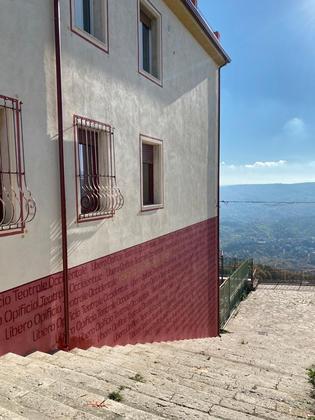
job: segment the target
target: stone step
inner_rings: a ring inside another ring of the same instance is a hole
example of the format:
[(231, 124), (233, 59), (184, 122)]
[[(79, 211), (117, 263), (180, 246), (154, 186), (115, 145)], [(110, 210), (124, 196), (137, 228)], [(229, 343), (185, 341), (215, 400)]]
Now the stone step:
[[(239, 355), (239, 354), (231, 358), (229, 352), (224, 357), (214, 354), (209, 351), (208, 352), (196, 351), (197, 347), (188, 349), (189, 348), (179, 348), (170, 343), (158, 343), (160, 344), (146, 345), (142, 345), (133, 351), (133, 355), (136, 351), (146, 350), (155, 354), (161, 354), (166, 356), (166, 357), (174, 355), (179, 360), (184, 362), (185, 364), (194, 361), (198, 361), (202, 362), (207, 361), (208, 366), (212, 364), (215, 366), (226, 366), (230, 371), (230, 368), (235, 369), (241, 368), (244, 372), (246, 368), (252, 372), (260, 373), (263, 369), (267, 372), (267, 376), (275, 373), (276, 377), (280, 374), (284, 377), (286, 376), (290, 378), (293, 374), (292, 369), (279, 369), (278, 365), (253, 359), (251, 364), (248, 359)], [(300, 380), (304, 382), (305, 375), (301, 373), (302, 369), (296, 369), (297, 374), (295, 376), (300, 376)]]
[[(70, 353), (58, 352), (53, 356), (36, 353), (27, 357), (33, 360), (37, 359), (42, 363), (49, 363), (55, 366), (58, 366), (64, 369), (71, 369), (84, 374), (94, 377), (93, 383), (96, 387), (95, 379), (100, 379), (108, 382), (112, 384), (111, 391), (119, 390), (120, 387), (125, 387), (120, 392), (124, 399), (124, 403), (148, 412), (153, 412), (160, 416), (168, 418), (209, 418), (208, 412), (213, 403), (203, 404), (195, 401), (188, 396), (186, 402), (179, 404), (172, 400), (174, 393), (167, 392), (151, 387), (151, 389), (145, 384), (137, 383), (133, 380), (123, 376), (112, 373), (117, 371), (116, 367), (111, 372), (102, 364), (96, 361), (92, 364), (90, 359), (85, 358)], [(98, 387), (98, 393), (100, 386), (103, 396), (103, 383), (97, 385)], [(195, 407), (198, 403), (198, 416), (196, 417)], [(128, 371), (128, 375), (135, 375), (134, 371)]]
[[(266, 350), (271, 350), (275, 356), (280, 356), (279, 349), (283, 352), (297, 352), (303, 359), (306, 355), (301, 352), (300, 346), (294, 346), (290, 344), (293, 340), (285, 340), (277, 335), (274, 337), (270, 336), (270, 332), (265, 328), (258, 329), (254, 334), (249, 334), (245, 328), (242, 332), (229, 330), (227, 326), (227, 332), (216, 338), (212, 339), (203, 339), (174, 341), (174, 347), (181, 347), (190, 346), (192, 341), (194, 346), (201, 348), (205, 346), (215, 347), (217, 345), (227, 348), (234, 348), (240, 352), (241, 352), (240, 345), (243, 340), (249, 343), (250, 346), (254, 353), (258, 352), (266, 352)], [(311, 345), (309, 347), (308, 354), (315, 359), (315, 349), (312, 351), (312, 344), (314, 341), (314, 336), (310, 336), (309, 341)], [(301, 335), (303, 343), (307, 339), (305, 335)], [(285, 345), (282, 344), (287, 341), (289, 343)], [(285, 338), (289, 337), (287, 333)], [(308, 337), (310, 334), (308, 330)]]
[[(3, 365), (0, 373), (0, 380), (6, 379), (7, 384), (14, 385), (35, 393), (39, 394), (52, 399), (52, 400), (56, 400), (56, 396), (49, 392), (46, 392), (47, 388), (52, 387), (59, 382), (46, 377), (43, 370), (41, 365), (37, 366), (37, 370), (30, 366), (30, 364), (21, 366), (22, 365), (15, 365), (11, 362), (7, 362), (7, 363), (4, 367)], [(73, 405), (61, 401), (61, 396), (58, 395), (57, 401), (76, 409), (79, 407), (78, 401)], [(115, 419), (119, 417), (110, 411), (106, 417), (104, 414), (104, 418), (111, 419)], [(85, 411), (83, 406), (83, 412)], [(89, 414), (93, 414), (92, 412)], [(40, 416), (42, 417), (42, 413)]]
[[(278, 365), (261, 362), (260, 360), (254, 359), (252, 363), (248, 363), (248, 359), (242, 358), (238, 353), (237, 357), (230, 359), (227, 353), (227, 357), (219, 357), (215, 355), (210, 356), (209, 363), (213, 362), (213, 366), (225, 366), (232, 372), (235, 368), (238, 370), (240, 369), (245, 372), (246, 370), (255, 373), (260, 374), (263, 372), (264, 376), (269, 377), (278, 376), (280, 373), (283, 378), (287, 377), (290, 379), (293, 375), (292, 369), (287, 369), (286, 371), (279, 369)], [(201, 360), (203, 356), (207, 359), (207, 355), (202, 353), (200, 350), (196, 351), (196, 347), (192, 349), (188, 349), (178, 348), (170, 343), (160, 343), (155, 345), (142, 345), (142, 348), (153, 353), (157, 353), (168, 354), (170, 358), (173, 355), (184, 360)], [(300, 368), (303, 374), (300, 373), (294, 376), (296, 381), (304, 384), (305, 376), (303, 370)], [(241, 349), (238, 344), (238, 352), (241, 353)]]
[(19, 403), (15, 397), (20, 393), (22, 393), (22, 389), (17, 389), (17, 387), (10, 384), (1, 380), (0, 381), (0, 405), (2, 409), (12, 413), (13, 417), (11, 418), (22, 416), (22, 418), (31, 418), (35, 420), (42, 420), (43, 416), (38, 411), (30, 409), (26, 407)]
[(126, 392), (116, 387), (112, 387), (111, 391), (119, 392), (123, 399), (122, 403), (114, 401), (108, 398), (108, 393), (104, 392), (106, 390), (101, 390), (97, 393), (88, 391), (83, 387), (79, 388), (72, 385), (61, 383), (60, 381), (46, 387), (42, 387), (37, 391), (42, 395), (47, 396), (71, 407), (77, 407), (82, 411), (87, 412), (95, 416), (110, 419), (115, 419), (123, 417), (128, 419), (151, 420), (157, 420), (163, 418), (157, 414), (153, 414), (150, 410), (143, 410), (143, 408), (135, 399), (133, 400), (134, 404), (126, 404)]
[(266, 358), (266, 347), (261, 351), (252, 348), (249, 342), (245, 340), (238, 339), (236, 343), (233, 346), (230, 341), (225, 340), (201, 343), (193, 343), (188, 340), (182, 342), (166, 343), (173, 346), (174, 349), (185, 350), (190, 352), (203, 354), (207, 356), (214, 357), (223, 358), (227, 360), (243, 362), (256, 365), (257, 367), (268, 368), (281, 373), (288, 374), (304, 375), (304, 367), (309, 365), (310, 356), (302, 354), (299, 363), (288, 363), (278, 351), (270, 355), (269, 358)]
[[(175, 352), (179, 350), (185, 352), (187, 351), (191, 354), (195, 353), (199, 355), (203, 349), (210, 351), (215, 348), (215, 341), (212, 343), (208, 342), (207, 346), (203, 347), (198, 343), (192, 343), (192, 340), (190, 343), (181, 345), (177, 342), (173, 344), (169, 342), (149, 344), (145, 345), (146, 344), (139, 345), (139, 349), (140, 347), (151, 349), (151, 351), (158, 349), (163, 349), (167, 351)], [(234, 350), (238, 356), (240, 363), (247, 363), (245, 356), (242, 358), (243, 351), (245, 352), (248, 346), (248, 342), (244, 339), (243, 345), (241, 340), (237, 341), (233, 347), (231, 343), (226, 340), (225, 346), (226, 352), (226, 356), (228, 357), (230, 352)], [(255, 358), (255, 366), (263, 369), (265, 368), (271, 371), (274, 370), (277, 374), (279, 371), (279, 364), (272, 363), (272, 365), (266, 361), (264, 361)], [(284, 375), (292, 376), (292, 370), (289, 364), (284, 363), (282, 364), (286, 367), (280, 372)], [(274, 353), (274, 357), (273, 360), (277, 360), (277, 356), (279, 353), (279, 348), (277, 348)], [(256, 356), (255, 350), (250, 346), (251, 354)], [(231, 360), (231, 362), (238, 362), (238, 360)], [(302, 366), (297, 364), (295, 366), (299, 368)], [(309, 355), (304, 358), (307, 359), (311, 357)], [(217, 358), (217, 353), (212, 356)], [(230, 359), (224, 359), (228, 361)], [(267, 348), (270, 350), (270, 347)]]
[[(28, 365), (15, 365), (12, 361), (3, 366), (4, 373), (8, 375), (8, 381), (26, 387), (32, 391), (74, 408), (78, 408), (82, 411), (93, 415), (108, 419), (115, 419), (121, 416), (131, 419), (156, 419), (160, 418), (159, 416), (137, 410), (137, 409), (108, 399), (108, 393), (117, 390), (117, 386), (108, 384), (104, 380), (96, 393), (86, 389), (86, 383), (91, 382), (91, 376), (79, 377), (76, 373), (68, 370), (57, 369), (54, 365), (51, 369), (47, 369), (47, 365), (42, 358), (39, 364), (30, 359)], [(71, 382), (69, 379), (69, 375), (76, 378)], [(53, 375), (52, 368), (55, 372)]]
[[(171, 377), (173, 381), (180, 383), (185, 380), (189, 380), (195, 376), (197, 377), (204, 372), (199, 367), (199, 365), (195, 368), (181, 366), (173, 361), (171, 364), (168, 359), (165, 363), (155, 357), (148, 357), (148, 355), (130, 354), (129, 356), (119, 355), (112, 355), (110, 356), (102, 354), (102, 348), (97, 351), (88, 351), (85, 353), (80, 353), (82, 357), (98, 360), (110, 366), (116, 366), (116, 368), (131, 370), (134, 372), (146, 372), (156, 377), (163, 376), (163, 378), (167, 378)], [(236, 378), (232, 378), (227, 375), (223, 375), (216, 372), (209, 372), (208, 379), (208, 384), (218, 388), (218, 393), (232, 385), (236, 383)]]
[[(43, 418), (54, 419), (60, 419), (64, 420), (68, 419), (75, 420), (79, 419), (90, 420), (95, 420), (97, 417), (90, 415), (41, 395), (27, 389), (27, 387), (23, 388), (16, 385), (12, 385), (9, 381), (5, 381), (1, 379), (0, 382), (0, 405), (3, 409), (11, 412), (19, 418), (19, 417), (37, 420), (43, 420)], [(20, 376), (21, 374), (21, 365), (16, 365), (16, 372), (17, 376), (20, 369)]]
[[(76, 364), (73, 366), (73, 359), (70, 363), (69, 355), (60, 352), (60, 354), (57, 353), (53, 358), (50, 356), (45, 355), (48, 361), (54, 364), (63, 364), (66, 366), (83, 371), (91, 373), (96, 368), (96, 372), (103, 372), (96, 375), (105, 377), (104, 376), (108, 378), (108, 373), (103, 373), (107, 371), (108, 366), (95, 361), (92, 365), (88, 359), (86, 362), (82, 361), (83, 357), (76, 358)], [(167, 418), (177, 418), (179, 410), (183, 418), (195, 418), (196, 407), (200, 408), (200, 401), (195, 401), (187, 396), (184, 402), (180, 400), (180, 404), (184, 404), (185, 406), (178, 405), (177, 401), (176, 407), (170, 410), (170, 407), (166, 405), (168, 401), (165, 401), (162, 414), (166, 415)], [(249, 418), (248, 414), (244, 413), (244, 417), (242, 417), (242, 413), (237, 411), (229, 418)], [(147, 404), (149, 395), (145, 394), (143, 389), (141, 391), (144, 398), (143, 402)], [(205, 414), (201, 410), (196, 418), (203, 418)], [(118, 383), (122, 385), (123, 377), (120, 377)], [(268, 418), (280, 418), (278, 415), (277, 417), (271, 416)], [(254, 407), (249, 407), (252, 412)], [(231, 412), (233, 411), (234, 403), (232, 408), (231, 406)], [(248, 411), (248, 405), (244, 408)], [(285, 419), (289, 419), (291, 417), (286, 416)], [(203, 407), (204, 410), (209, 408), (208, 407)], [(43, 355), (42, 355), (40, 360), (43, 360)], [(160, 400), (160, 405), (164, 401)], [(59, 360), (55, 359), (56, 355)], [(210, 404), (213, 408), (214, 405)], [(189, 395), (191, 392), (189, 389)]]
[[(6, 409), (2, 407), (0, 407), (0, 419), (3, 420), (22, 420), (27, 418), (23, 416)], [(1, 400), (0, 398), (0, 402), (1, 404)]]
[[(286, 296), (276, 292), (271, 295), (261, 294), (258, 289), (252, 296), (241, 304), (236, 318), (232, 318), (226, 328), (232, 333), (213, 339), (203, 339), (97, 348), (93, 347), (87, 350), (74, 349), (71, 353), (58, 352), (53, 355), (37, 352), (25, 357), (9, 354), (0, 359), (0, 418), (41, 420), (45, 419), (90, 419), (103, 418), (112, 420), (122, 418), (135, 420), (158, 419), (176, 419), (279, 420), (308, 419), (311, 413), (308, 397), (311, 388), (307, 381), (305, 369), (315, 362), (314, 340), (315, 333), (311, 327), (315, 314), (314, 295), (308, 293)], [(123, 398), (119, 401), (110, 400), (109, 394), (115, 391)]]
[[(221, 388), (218, 388), (204, 384), (202, 391), (208, 391), (215, 395), (226, 398), (228, 404), (229, 400), (236, 400), (246, 403), (253, 403), (253, 396), (257, 397), (254, 403), (264, 409), (279, 411), (276, 418), (279, 418), (281, 412), (286, 415), (303, 415), (305, 412), (304, 404), (294, 397), (273, 389), (269, 390), (262, 388), (255, 387), (255, 389), (249, 388), (247, 382), (245, 386), (236, 380), (234, 384), (234, 388), (225, 389), (223, 381), (228, 382), (225, 376), (222, 380)], [(91, 352), (101, 356), (95, 359), (106, 363), (115, 364), (121, 368), (127, 363), (128, 368), (138, 369), (138, 371), (148, 371), (148, 366), (141, 364), (143, 362), (136, 360), (131, 352), (129, 359), (120, 354), (116, 359), (114, 355), (109, 361), (107, 351), (105, 355), (102, 354), (102, 349), (93, 348), (88, 351), (75, 350), (84, 357), (89, 357), (96, 358)], [(200, 389), (200, 384), (198, 375), (194, 375), (191, 380), (180, 378), (181, 385), (187, 386), (193, 390)], [(163, 366), (159, 364), (155, 364), (153, 368), (157, 371), (154, 377), (158, 378), (160, 376), (157, 370), (162, 369), (163, 374), (168, 376), (163, 376), (166, 380), (170, 375), (173, 383), (176, 379), (175, 375)], [(155, 384), (159, 387), (161, 384)]]
[[(229, 337), (226, 341), (238, 340), (243, 338), (250, 342), (253, 347), (253, 349), (268, 348), (273, 351), (279, 349), (282, 351), (298, 353), (301, 347), (290, 342), (290, 340), (286, 341), (286, 339), (292, 334), (292, 330), (287, 332), (281, 336), (280, 334), (273, 336), (267, 331), (267, 329), (258, 330), (252, 333), (247, 331), (246, 329), (239, 329), (241, 330), (233, 333), (233, 330), (229, 331)], [(315, 336), (306, 337), (307, 331), (304, 331), (304, 341), (306, 346), (310, 348), (310, 353), (314, 358), (315, 352), (312, 348), (312, 344)], [(301, 337), (296, 337), (297, 341), (303, 341), (303, 335), (299, 336)]]
[[(293, 397), (286, 393), (273, 389), (260, 387), (255, 385), (254, 387), (244, 383), (241, 388), (242, 392), (240, 395), (240, 399), (247, 395), (257, 394), (259, 397), (259, 401), (262, 404), (268, 404), (269, 399), (273, 403), (281, 404), (285, 401), (288, 401), (292, 407), (301, 408), (301, 403)], [(220, 384), (216, 386), (212, 386), (208, 384), (187, 379), (181, 377), (180, 380), (181, 384), (194, 389), (197, 390), (214, 393), (216, 395), (233, 398), (237, 398), (238, 390), (241, 390), (236, 378), (234, 386), (226, 384), (223, 378)], [(128, 358), (120, 353), (120, 354), (112, 359), (111, 363), (121, 366), (129, 360), (128, 366), (135, 368), (135, 362), (132, 355)], [(103, 348), (102, 349), (91, 347), (89, 351), (102, 354), (105, 349), (105, 353), (104, 357), (107, 357), (107, 354), (114, 354), (111, 352), (112, 348)], [(158, 379), (160, 376), (157, 371), (153, 376)], [(143, 368), (143, 371), (150, 372), (147, 368)], [(167, 374), (162, 377), (167, 379), (168, 375)], [(172, 380), (176, 380), (176, 377), (172, 377)], [(155, 368), (159, 365), (154, 365)], [(244, 402), (248, 401), (246, 398)], [(109, 349), (109, 353), (106, 351)]]
[[(128, 353), (123, 353), (121, 352), (117, 355), (115, 351), (113, 353), (113, 349), (109, 347), (104, 347), (100, 348), (92, 347), (87, 351), (91, 352), (104, 355), (109, 362), (114, 363), (118, 363), (123, 364), (128, 361), (129, 365), (137, 363), (141, 365), (141, 363), (148, 367), (147, 360), (152, 366), (152, 361), (154, 364), (154, 368), (158, 369), (161, 364), (164, 369), (163, 362), (163, 358), (162, 353), (158, 355), (154, 354), (153, 358), (150, 357), (152, 355), (146, 356), (144, 351), (139, 352), (140, 346), (138, 345), (134, 347), (139, 349), (134, 351), (129, 350)], [(203, 353), (199, 356), (203, 358), (203, 359), (198, 360), (197, 369), (202, 371), (203, 367), (208, 367), (204, 360), (204, 355)], [(167, 356), (165, 363), (168, 365), (174, 365), (174, 359)], [(225, 359), (221, 357), (216, 360), (217, 365), (221, 364), (221, 359)], [(248, 383), (247, 377), (245, 377), (245, 382)], [(231, 389), (230, 384), (227, 388), (225, 385), (225, 388)], [(305, 374), (303, 380), (305, 384)], [(252, 386), (247, 389), (251, 390)], [(90, 356), (87, 352), (86, 356)], [(222, 374), (218, 376), (222, 378)], [(222, 382), (223, 387), (225, 382)], [(171, 362), (168, 361), (171, 360)]]
[[(189, 379), (193, 375), (200, 374), (200, 379), (208, 378), (221, 384), (226, 384), (233, 386), (237, 379), (237, 383), (245, 383), (254, 386), (260, 386), (268, 388), (281, 390), (295, 396), (299, 390), (304, 393), (305, 380), (301, 381), (292, 377), (284, 377), (279, 385), (278, 376), (271, 372), (262, 372), (258, 369), (254, 374), (251, 366), (241, 369), (237, 366), (232, 369), (230, 366), (220, 366), (224, 362), (216, 363), (209, 361), (205, 364), (198, 359), (195, 365), (189, 365), (190, 362), (181, 363), (180, 358), (180, 353), (176, 351), (175, 355), (164, 356), (162, 351), (153, 350), (148, 344), (148, 349), (144, 351), (144, 345), (137, 345), (135, 351), (128, 355), (119, 355), (119, 357), (125, 357), (125, 363), (122, 365), (131, 369), (130, 361), (140, 363), (148, 368), (152, 368), (152, 361), (154, 361), (154, 369), (166, 371), (173, 375), (177, 375), (181, 378)], [(117, 357), (113, 357), (110, 361), (114, 364), (118, 362)], [(94, 358), (88, 352), (84, 356)], [(108, 354), (106, 348), (104, 354)], [(103, 352), (103, 348), (98, 351)], [(142, 351), (138, 350), (142, 347)]]
[[(29, 409), (35, 410), (41, 413), (41, 419), (47, 418), (65, 420), (96, 420), (96, 416), (89, 414), (75, 408), (70, 407), (57, 401), (42, 395), (33, 392), (29, 392), (21, 397), (17, 399), (17, 402)], [(30, 417), (31, 420), (34, 417)]]
[[(165, 344), (170, 346), (176, 350), (183, 350), (187, 352), (211, 358), (219, 367), (222, 360), (233, 363), (243, 363), (249, 367), (253, 366), (260, 370), (261, 369), (291, 377), (293, 375), (300, 377), (301, 382), (304, 382), (305, 374), (305, 369), (312, 365), (311, 360), (310, 356), (305, 356), (301, 355), (301, 363), (291, 365), (283, 362), (283, 356), (277, 357), (279, 351), (274, 352), (270, 360), (264, 360), (265, 356), (252, 350), (251, 346), (246, 344), (243, 346), (240, 340), (234, 348), (225, 344), (225, 347), (220, 349), (216, 343), (220, 342), (213, 339), (214, 343), (211, 343), (211, 340), (195, 343), (195, 340), (187, 340), (180, 342), (158, 343), (148, 344), (153, 350), (160, 344)], [(126, 346), (114, 347), (101, 347), (104, 353), (122, 354), (129, 356), (130, 352), (134, 353), (140, 350), (145, 345), (139, 344), (133, 347)]]
[[(195, 396), (196, 401), (201, 400), (215, 404), (222, 404), (227, 408), (235, 408), (235, 398), (237, 394), (238, 406), (245, 412), (254, 414), (256, 406), (256, 413), (258, 412), (270, 419), (288, 419), (292, 416), (299, 415), (303, 416), (305, 412), (303, 404), (289, 404), (283, 403), (283, 396), (279, 396), (278, 401), (273, 401), (269, 402), (261, 399), (261, 395), (257, 395), (253, 403), (253, 390), (241, 394), (242, 387), (238, 383), (233, 392), (223, 389), (213, 392), (213, 387), (204, 390), (196, 392), (199, 383), (197, 375), (190, 381), (189, 386), (183, 387), (183, 381), (176, 381), (175, 375), (172, 373), (164, 377), (164, 387), (171, 391), (174, 390), (179, 395), (186, 395)], [(83, 351), (78, 349), (74, 351), (82, 357), (89, 358), (92, 356), (92, 360), (97, 360), (107, 367), (109, 360), (100, 353), (97, 356), (97, 352)], [(121, 360), (115, 360), (114, 355), (110, 361), (110, 365), (116, 363), (117, 369), (122, 369), (122, 365)], [(158, 389), (162, 386), (157, 380), (156, 385)], [(152, 379), (157, 378), (162, 375), (155, 374)], [(132, 367), (136, 370), (140, 367), (137, 361), (137, 367)], [(144, 367), (141, 371), (145, 372), (148, 370)], [(130, 360), (134, 359), (131, 354)], [(221, 401), (224, 396), (224, 402)], [(230, 395), (223, 395), (224, 393)], [(208, 396), (206, 393), (208, 390)], [(168, 379), (170, 379), (168, 384)]]
[(7, 361), (8, 362), (12, 361), (16, 364), (19, 365), (23, 365), (28, 364), (28, 362), (26, 358), (22, 356), (18, 355), (14, 353), (8, 353), (0, 357), (0, 366), (3, 365), (5, 365)]
[[(82, 388), (88, 393), (93, 394), (97, 394), (97, 397), (107, 397), (109, 393), (119, 390), (120, 386), (115, 383), (110, 382), (108, 377), (107, 380), (99, 379), (93, 376), (65, 368), (60, 367), (55, 364), (47, 363), (43, 361), (38, 362), (34, 359), (30, 361), (28, 366), (32, 371), (33, 374), (40, 375), (44, 375), (47, 377), (57, 379), (66, 385), (70, 385), (77, 388)], [(147, 412), (145, 418), (157, 418), (157, 415), (151, 416)], [(128, 400), (124, 396), (124, 403), (128, 405)], [(133, 406), (134, 399), (131, 399), (131, 406)], [(167, 397), (171, 397), (171, 394), (167, 393)]]

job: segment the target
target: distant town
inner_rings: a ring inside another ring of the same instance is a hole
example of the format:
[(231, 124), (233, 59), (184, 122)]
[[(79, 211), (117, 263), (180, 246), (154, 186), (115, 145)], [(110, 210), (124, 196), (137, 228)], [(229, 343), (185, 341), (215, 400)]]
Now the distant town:
[(224, 202), (221, 206), (221, 247), (226, 257), (234, 257), (242, 259), (253, 258), (255, 262), (269, 265), (279, 268), (297, 271), (303, 271), (315, 274), (315, 227), (314, 220), (315, 204), (312, 204), (311, 195), (315, 196), (315, 183), (310, 183), (303, 184), (281, 185), (250, 185), (221, 187), (221, 198)]

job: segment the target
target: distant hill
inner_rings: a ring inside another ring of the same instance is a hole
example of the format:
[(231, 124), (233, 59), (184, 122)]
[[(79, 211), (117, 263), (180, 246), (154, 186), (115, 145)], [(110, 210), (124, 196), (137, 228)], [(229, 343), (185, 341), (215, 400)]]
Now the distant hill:
[[(254, 257), (256, 261), (268, 264), (277, 265), (292, 269), (315, 270), (315, 204), (299, 204), (303, 202), (315, 202), (315, 183), (304, 183), (300, 184), (277, 184), (221, 186), (221, 200), (228, 202), (222, 203), (220, 211), (221, 233), (221, 247), (227, 255), (240, 258), (249, 257)], [(250, 202), (257, 201), (272, 202), (272, 204), (230, 203), (234, 201), (246, 201)], [(276, 204), (280, 202), (289, 202), (293, 204)]]

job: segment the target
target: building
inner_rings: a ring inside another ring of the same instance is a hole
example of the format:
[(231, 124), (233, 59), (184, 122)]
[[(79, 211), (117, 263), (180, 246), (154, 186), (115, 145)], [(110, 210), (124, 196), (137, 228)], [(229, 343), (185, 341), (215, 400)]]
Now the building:
[(38, 349), (44, 351), (77, 346), (108, 345), (211, 336), (218, 335), (218, 280), (217, 266), (219, 118), (220, 68), (230, 61), (215, 35), (200, 15), (193, 0), (23, 0), (4, 0), (0, 17), (0, 192), (0, 354), (12, 351), (22, 354)]

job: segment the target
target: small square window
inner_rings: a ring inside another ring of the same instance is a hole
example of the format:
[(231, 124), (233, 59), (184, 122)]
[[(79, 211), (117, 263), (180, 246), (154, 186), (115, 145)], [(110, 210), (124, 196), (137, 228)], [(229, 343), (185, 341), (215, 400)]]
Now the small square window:
[(77, 116), (75, 116), (76, 138), (77, 149), (76, 158), (76, 168), (78, 207), (78, 220), (81, 221), (112, 216), (118, 210), (123, 206), (124, 200), (122, 195), (116, 184), (115, 158), (114, 151), (114, 136), (112, 128), (108, 125)]
[(163, 144), (161, 140), (154, 139), (140, 135), (141, 159), (141, 202), (142, 210), (149, 210), (163, 207), (164, 202), (163, 179)]
[(72, 0), (72, 30), (92, 43), (104, 50), (107, 51), (108, 38), (107, 31), (107, 0)]
[(161, 15), (148, 0), (139, 0), (139, 70), (140, 72), (154, 81), (158, 81), (159, 85), (161, 83), (162, 75), (161, 37)]

